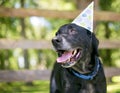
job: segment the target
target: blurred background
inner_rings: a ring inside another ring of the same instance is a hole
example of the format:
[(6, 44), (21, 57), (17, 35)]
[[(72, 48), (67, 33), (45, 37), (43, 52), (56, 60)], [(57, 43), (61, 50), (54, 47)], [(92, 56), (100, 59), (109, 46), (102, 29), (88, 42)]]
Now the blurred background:
[[(0, 93), (49, 93), (49, 77), (54, 63), (56, 59), (57, 55), (52, 47), (51, 40), (57, 30), (61, 25), (72, 22), (72, 21), (92, 0), (0, 0)], [(99, 40), (100, 42), (99, 49), (99, 53), (104, 65), (107, 79), (107, 93), (120, 93), (120, 64), (120, 0), (95, 0), (95, 5), (94, 28), (94, 32)]]

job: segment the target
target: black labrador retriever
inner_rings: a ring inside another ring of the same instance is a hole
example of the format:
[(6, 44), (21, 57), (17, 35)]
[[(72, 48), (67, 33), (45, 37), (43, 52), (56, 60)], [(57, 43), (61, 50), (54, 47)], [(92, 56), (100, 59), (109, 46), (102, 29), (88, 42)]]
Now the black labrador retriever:
[(50, 93), (106, 93), (106, 81), (102, 65), (98, 57), (98, 43), (99, 43), (94, 34), (89, 31), (86, 29), (75, 24), (71, 24), (66, 24), (60, 27), (60, 28), (56, 34), (56, 36), (52, 39), (52, 43), (54, 47), (58, 54), (57, 62), (55, 64), (52, 73), (50, 83)]

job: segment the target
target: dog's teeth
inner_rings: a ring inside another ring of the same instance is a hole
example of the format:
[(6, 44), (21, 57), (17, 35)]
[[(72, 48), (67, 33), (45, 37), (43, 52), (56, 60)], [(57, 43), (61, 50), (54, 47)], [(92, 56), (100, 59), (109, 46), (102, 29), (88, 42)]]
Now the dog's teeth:
[(67, 62), (70, 62), (70, 59), (68, 59)]
[(77, 52), (77, 51), (76, 49), (73, 54), (74, 56)]

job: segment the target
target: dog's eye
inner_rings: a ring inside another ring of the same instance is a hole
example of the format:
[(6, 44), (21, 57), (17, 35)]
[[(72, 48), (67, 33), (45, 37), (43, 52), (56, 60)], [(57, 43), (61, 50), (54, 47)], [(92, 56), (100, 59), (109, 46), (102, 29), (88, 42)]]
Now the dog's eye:
[(74, 29), (69, 29), (69, 34), (76, 34), (76, 30)]
[(56, 32), (55, 36), (59, 35), (58, 34), (58, 32)]

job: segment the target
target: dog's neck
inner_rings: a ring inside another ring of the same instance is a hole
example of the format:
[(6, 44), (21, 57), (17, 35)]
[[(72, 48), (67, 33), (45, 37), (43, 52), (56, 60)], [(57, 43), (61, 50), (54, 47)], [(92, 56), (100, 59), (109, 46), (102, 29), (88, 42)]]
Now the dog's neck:
[(95, 61), (96, 57), (95, 59), (96, 56), (95, 56), (92, 58), (88, 59), (84, 61), (79, 60), (81, 61), (77, 63), (80, 63), (78, 64), (77, 64), (71, 68), (78, 72), (82, 74), (87, 74), (92, 72), (96, 64), (96, 59)]

